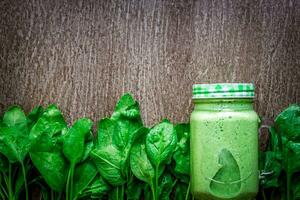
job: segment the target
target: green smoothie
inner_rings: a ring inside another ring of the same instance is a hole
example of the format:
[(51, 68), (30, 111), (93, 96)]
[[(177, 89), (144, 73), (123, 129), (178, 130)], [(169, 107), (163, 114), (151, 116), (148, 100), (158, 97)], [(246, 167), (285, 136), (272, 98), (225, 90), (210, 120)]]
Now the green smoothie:
[[(225, 93), (221, 88), (221, 92), (217, 93), (213, 90), (209, 89), (214, 94), (213, 99), (211, 96), (200, 98), (194, 98), (195, 107), (190, 119), (191, 129), (191, 191), (196, 199), (210, 200), (227, 199), (237, 200), (238, 199), (243, 200), (254, 199), (258, 191), (258, 125), (259, 119), (253, 108), (253, 93), (245, 93), (248, 91), (242, 91), (244, 96), (234, 96), (233, 92), (241, 92), (242, 88), (232, 89), (229, 97), (225, 96), (231, 84), (225, 84), (226, 88)], [(243, 87), (243, 90), (249, 90), (253, 91), (254, 87)], [(211, 87), (210, 83), (209, 85), (204, 87)]]

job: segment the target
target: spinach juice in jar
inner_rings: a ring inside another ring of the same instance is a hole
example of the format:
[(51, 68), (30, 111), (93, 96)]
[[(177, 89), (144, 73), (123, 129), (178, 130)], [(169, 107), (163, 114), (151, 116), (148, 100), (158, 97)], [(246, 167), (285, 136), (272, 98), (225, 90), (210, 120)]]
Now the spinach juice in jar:
[(212, 200), (221, 200), (225, 199), (238, 200), (247, 200), (254, 199), (258, 191), (258, 125), (259, 119), (253, 108), (254, 88), (253, 84), (236, 83), (228, 84), (220, 83), (222, 84), (199, 84), (193, 85), (193, 101), (195, 106), (190, 118), (191, 138), (191, 190), (195, 199)]

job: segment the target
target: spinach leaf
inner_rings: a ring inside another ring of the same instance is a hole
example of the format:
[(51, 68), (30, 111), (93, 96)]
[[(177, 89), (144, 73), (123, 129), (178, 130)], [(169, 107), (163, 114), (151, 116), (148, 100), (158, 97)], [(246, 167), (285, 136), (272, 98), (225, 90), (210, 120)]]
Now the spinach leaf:
[(133, 119), (137, 120), (136, 119), (141, 122), (140, 116), (140, 112), (138, 102), (135, 101), (131, 94), (127, 93), (125, 93), (120, 99), (117, 104), (111, 118), (117, 120), (121, 118)]
[(112, 145), (108, 146), (107, 146), (100, 149), (95, 149), (91, 152), (91, 156), (98, 170), (103, 178), (108, 181), (111, 185), (116, 186), (124, 184), (126, 182), (125, 179), (122, 174), (122, 163), (124, 163), (124, 159), (119, 151)]
[(147, 183), (151, 186), (153, 182), (155, 176), (155, 172), (154, 168), (149, 160), (146, 152), (145, 141), (146, 135), (149, 130), (145, 128), (145, 130), (144, 128), (146, 134), (141, 137), (136, 141), (131, 150), (130, 157), (130, 166), (133, 173), (137, 178)]
[(42, 115), (44, 111), (43, 107), (42, 106), (38, 106), (36, 107), (28, 114), (27, 119), (27, 125), (29, 129), (30, 131), (34, 125)]
[(73, 199), (73, 182), (75, 166), (83, 157), (84, 156), (85, 148), (84, 140), (87, 134), (89, 134), (91, 130), (92, 124), (91, 120), (84, 118), (83, 118), (76, 121), (73, 126), (69, 129), (67, 133), (64, 137), (63, 146), (63, 152), (66, 157), (70, 163), (70, 167), (68, 176), (67, 180), (66, 191), (66, 199), (71, 198), (69, 199)]
[(172, 177), (169, 173), (165, 173), (162, 177), (160, 181), (160, 186), (158, 190), (159, 190), (159, 199), (162, 200), (170, 200), (170, 195), (176, 183), (176, 179), (175, 182)]
[(290, 106), (278, 115), (275, 120), (275, 123), (277, 127), (278, 131), (282, 136), (287, 138), (289, 140), (296, 141), (300, 142), (300, 106), (295, 104)]
[(160, 165), (165, 163), (169, 164), (177, 143), (177, 138), (176, 131), (173, 126), (169, 121), (165, 120), (159, 124), (153, 127), (147, 135), (146, 140), (146, 151), (149, 158), (153, 165), (158, 168)]
[[(149, 131), (146, 127), (143, 130), (144, 133), (140, 135), (140, 136), (135, 142), (131, 150), (130, 157), (130, 167), (133, 173), (138, 179), (143, 181), (149, 184), (153, 197), (154, 199), (155, 197), (155, 190), (153, 182), (154, 182), (155, 174), (155, 170), (152, 164), (148, 158), (146, 151), (146, 146), (145, 144), (146, 136)], [(162, 169), (161, 172), (159, 173), (162, 173)]]
[(116, 187), (115, 187), (109, 192), (108, 196), (108, 200), (123, 200), (124, 198), (124, 185)]
[(10, 163), (13, 163), (18, 162), (23, 163), (24, 159), (27, 154), (29, 150), (29, 140), (28, 135), (21, 130), (17, 128), (13, 127), (3, 127), (1, 128), (0, 129), (0, 152), (5, 155), (8, 159)]
[(63, 136), (63, 130), (67, 130), (67, 126), (65, 121), (59, 109), (54, 105), (50, 105), (38, 120), (31, 130), (30, 133), (29, 137), (31, 141), (31, 144), (30, 151), (50, 151), (53, 149), (57, 148), (58, 146), (61, 147), (60, 141)]
[(112, 133), (114, 132), (115, 126), (115, 121), (108, 118), (102, 118), (98, 123), (98, 132), (97, 137), (96, 148), (100, 148), (103, 146), (107, 146), (110, 144), (112, 144)]
[(116, 146), (112, 144), (112, 137), (114, 132), (116, 128), (116, 121), (109, 119), (103, 119), (99, 122), (98, 131), (98, 141), (94, 150), (92, 150), (90, 155), (94, 162), (102, 177), (108, 181), (108, 182), (114, 186), (121, 185), (125, 183), (125, 178), (122, 173), (122, 164), (125, 163), (125, 159), (122, 154), (122, 153)]
[(94, 179), (89, 185), (89, 186), (85, 188), (83, 192), (81, 193), (80, 198), (85, 199), (102, 199), (104, 195), (106, 195), (111, 189), (111, 187), (101, 176), (97, 175)]
[(65, 160), (62, 153), (59, 151), (53, 151), (49, 152), (31, 152), (30, 155), (34, 165), (36, 167), (47, 183), (54, 191), (60, 192), (64, 189), (66, 180), (66, 175), (68, 171), (68, 168)]
[(281, 146), (282, 150), (283, 157), (282, 162), (283, 170), (285, 171), (287, 180), (286, 179), (286, 184), (287, 200), (294, 199), (296, 198), (293, 195), (293, 185), (292, 181), (294, 176), (300, 172), (300, 114), (300, 105), (292, 105), (286, 109), (277, 116), (275, 120), (275, 128), (280, 138), (279, 142), (279, 146)]
[(154, 193), (154, 196), (151, 192), (151, 189), (149, 184), (144, 184), (143, 190), (143, 194), (144, 200), (154, 200), (156, 198), (155, 195)]
[[(29, 148), (29, 136), (27, 124), (27, 119), (22, 109), (18, 106), (11, 106), (5, 113), (3, 117), (3, 123), (0, 129), (0, 153), (4, 154), (6, 158), (7, 158), (9, 162), (8, 167), (8, 176), (7, 185), (8, 195), (11, 199), (13, 195), (12, 187), (13, 188), (12, 178), (13, 178), (12, 170), (13, 166), (12, 164), (18, 162), (21, 166), (22, 173), (20, 173), (18, 177), (21, 181), (22, 185), (24, 184), (25, 188), (26, 196), (25, 198), (28, 199), (28, 195), (27, 180), (24, 162), (25, 159), (28, 154)], [(17, 193), (14, 195), (18, 195), (19, 191), (14, 191)]]
[(173, 169), (172, 171), (176, 178), (181, 179), (179, 180), (188, 184), (189, 183), (190, 165), (190, 147), (189, 132), (190, 132), (189, 128), (189, 124), (177, 124), (175, 127), (178, 139), (178, 141), (176, 149), (173, 155), (174, 164), (171, 165), (173, 165)]
[(130, 94), (124, 94), (117, 104), (113, 114), (112, 114), (111, 118), (106, 118), (99, 121), (97, 141), (94, 148), (91, 152), (90, 155), (102, 177), (110, 184), (115, 187), (112, 191), (110, 198), (114, 197), (123, 198), (125, 190), (125, 183), (128, 183), (131, 176), (130, 173), (129, 159), (130, 151), (135, 140), (144, 132), (142, 126), (142, 121), (140, 117), (140, 113), (138, 104)]
[(123, 120), (119, 120), (115, 121), (113, 134), (112, 137), (112, 142), (119, 150), (124, 152), (124, 154), (128, 156), (133, 143), (134, 142), (141, 132), (139, 132), (139, 129), (142, 128), (142, 124), (139, 123), (134, 121), (125, 120), (121, 119)]
[(279, 179), (282, 169), (282, 154), (279, 152), (278, 152), (269, 151), (265, 152), (265, 164), (264, 171), (267, 172), (272, 172), (266, 178), (262, 180), (262, 184), (264, 188), (278, 187), (279, 185)]
[[(24, 179), (23, 174), (24, 173), (26, 178), (29, 174), (31, 172), (33, 167), (32, 166), (30, 162), (25, 162), (24, 165), (24, 171), (22, 171), (19, 167), (16, 173), (18, 175), (13, 178), (15, 178), (14, 187), (14, 194), (15, 198), (19, 198), (21, 193), (24, 188), (25, 182), (26, 179)], [(27, 159), (26, 159), (27, 161), (29, 160)]]
[(91, 120), (84, 118), (82, 118), (75, 122), (73, 126), (70, 128), (68, 132), (64, 138), (63, 148), (63, 152), (66, 157), (70, 162), (71, 163), (71, 167), (73, 166), (81, 160), (84, 154), (84, 139), (87, 134), (89, 134), (92, 126), (92, 124)]
[(299, 176), (300, 170), (300, 143), (295, 143), (291, 141), (290, 141), (285, 144), (284, 152), (283, 167), (286, 173), (287, 177), (287, 195), (288, 199), (295, 199), (295, 197), (293, 197), (292, 190), (293, 182), (292, 184), (292, 179), (295, 174), (298, 174)]
[(97, 174), (97, 170), (94, 164), (91, 160), (87, 160), (86, 162), (82, 163), (76, 167), (74, 174), (74, 188), (73, 192), (74, 196), (74, 199), (77, 199), (83, 192), (94, 179), (95, 178)]
[(271, 172), (271, 175), (266, 176), (261, 185), (265, 188), (269, 188), (271, 187), (278, 191), (282, 193), (282, 199), (286, 199), (289, 200), (298, 198), (297, 186), (300, 184), (295, 177), (299, 176), (300, 170), (300, 105), (291, 105), (276, 117), (274, 126), (270, 128), (270, 141), (269, 145), (268, 150), (265, 154), (265, 172)]
[(64, 188), (66, 180), (66, 176), (68, 169), (67, 163), (63, 155), (62, 150), (62, 143), (59, 142), (63, 136), (62, 134), (63, 130), (66, 130), (66, 123), (61, 113), (55, 105), (50, 105), (41, 116), (31, 130), (29, 137), (31, 141), (30, 156), (33, 163), (43, 177), (47, 183), (54, 191), (61, 192)]
[(27, 130), (27, 119), (25, 114), (22, 109), (18, 106), (12, 106), (6, 111), (3, 117), (3, 123), (8, 127), (13, 127), (22, 130), (22, 131)]
[(4, 154), (8, 159), (12, 163), (19, 162), (22, 164), (24, 159), (27, 154), (29, 150), (29, 142), (26, 116), (21, 108), (17, 106), (11, 106), (5, 113), (3, 119), (4, 126), (0, 128), (0, 152)]
[(159, 188), (158, 182), (160, 174), (161, 168), (165, 168), (163, 164), (168, 164), (171, 162), (171, 158), (176, 147), (177, 142), (177, 138), (176, 131), (174, 127), (169, 121), (165, 120), (159, 124), (153, 127), (149, 132), (146, 137), (146, 152), (150, 161), (154, 165), (155, 169), (155, 182), (154, 186), (155, 190), (155, 199), (159, 199), (159, 195), (158, 186)]
[(80, 159), (80, 163), (81, 163), (88, 159), (90, 154), (94, 147), (94, 138), (92, 134), (92, 132), (90, 132), (90, 133), (86, 135), (84, 142), (84, 151), (81, 161)]
[(138, 179), (133, 176), (132, 175), (127, 183), (126, 192), (126, 199), (129, 200), (140, 200), (142, 196), (142, 193), (144, 185), (143, 182), (139, 181)]

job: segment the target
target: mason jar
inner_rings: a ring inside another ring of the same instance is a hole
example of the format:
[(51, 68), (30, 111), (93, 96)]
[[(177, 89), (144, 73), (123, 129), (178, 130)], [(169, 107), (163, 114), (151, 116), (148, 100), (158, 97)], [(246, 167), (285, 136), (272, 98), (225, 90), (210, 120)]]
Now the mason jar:
[(258, 167), (258, 129), (259, 119), (257, 114), (253, 109), (254, 89), (254, 85), (247, 83), (222, 83), (218, 84), (197, 84), (193, 85), (193, 94), (194, 110), (191, 115), (190, 121), (191, 135), (190, 139), (191, 153), (191, 190), (195, 199), (212, 200), (221, 200), (225, 199), (238, 200), (246, 200), (254, 199), (258, 191), (259, 178)]

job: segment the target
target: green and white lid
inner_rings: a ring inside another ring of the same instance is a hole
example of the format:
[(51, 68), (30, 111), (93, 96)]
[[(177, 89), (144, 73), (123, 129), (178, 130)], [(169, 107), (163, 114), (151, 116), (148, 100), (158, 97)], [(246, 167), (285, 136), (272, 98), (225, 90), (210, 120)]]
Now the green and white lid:
[(215, 84), (194, 84), (193, 87), (193, 99), (200, 99), (219, 98), (254, 98), (254, 84), (250, 83), (217, 83)]

